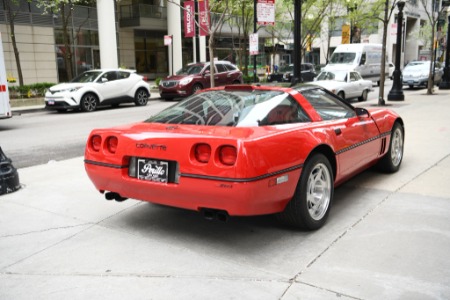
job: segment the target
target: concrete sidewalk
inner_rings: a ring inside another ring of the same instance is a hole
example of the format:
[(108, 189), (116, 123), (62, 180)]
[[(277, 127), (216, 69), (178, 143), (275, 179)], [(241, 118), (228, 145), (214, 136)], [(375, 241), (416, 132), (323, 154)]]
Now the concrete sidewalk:
[[(120, 203), (108, 201), (94, 189), (85, 172), (82, 157), (33, 167), (20, 169), (19, 173), (23, 189), (0, 197), (0, 299), (336, 299), (450, 299), (450, 121), (450, 91), (437, 90), (435, 95), (427, 97), (425, 89), (408, 93), (405, 101), (388, 103), (389, 107), (401, 114), (405, 121), (406, 135), (404, 160), (399, 172), (389, 175), (368, 170), (336, 190), (334, 203), (327, 224), (317, 232), (302, 232), (281, 227), (269, 216), (246, 218), (233, 218), (227, 223), (208, 222), (195, 212), (174, 209), (133, 200)], [(368, 107), (375, 103), (357, 103)]]

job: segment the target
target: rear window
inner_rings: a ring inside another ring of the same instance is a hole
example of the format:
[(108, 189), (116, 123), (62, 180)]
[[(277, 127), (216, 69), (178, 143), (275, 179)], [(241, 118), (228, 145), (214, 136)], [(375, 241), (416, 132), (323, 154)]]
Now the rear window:
[(256, 90), (248, 91), (235, 91), (221, 90), (219, 91), (209, 91), (196, 94), (150, 118), (145, 122), (152, 122), (172, 124), (188, 124), (218, 126), (227, 126), (244, 127), (263, 126), (303, 122), (308, 122), (311, 120), (300, 106), (289, 94), (279, 91)]

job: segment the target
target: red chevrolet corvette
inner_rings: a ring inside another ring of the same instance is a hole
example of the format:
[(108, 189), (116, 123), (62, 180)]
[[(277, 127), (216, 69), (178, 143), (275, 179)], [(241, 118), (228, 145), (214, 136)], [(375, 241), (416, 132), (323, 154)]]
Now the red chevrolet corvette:
[(88, 139), (85, 152), (85, 167), (88, 175), (95, 186), (109, 200), (115, 199), (119, 201), (131, 198), (202, 212), (209, 218), (225, 219), (229, 216), (243, 216), (275, 214), (280, 221), (291, 226), (312, 230), (320, 228), (326, 221), (333, 199), (334, 187), (367, 168), (376, 165), (385, 172), (396, 172), (399, 168), (403, 157), (404, 127), (402, 119), (395, 113), (383, 108), (356, 108), (320, 87), (312, 85), (304, 85), (294, 88), (259, 86), (233, 85), (201, 91), (142, 122), (106, 129), (93, 130)]

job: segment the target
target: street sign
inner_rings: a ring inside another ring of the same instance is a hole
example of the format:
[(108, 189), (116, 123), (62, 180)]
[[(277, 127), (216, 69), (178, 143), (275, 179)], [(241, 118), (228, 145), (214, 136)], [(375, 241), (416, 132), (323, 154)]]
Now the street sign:
[(258, 0), (257, 5), (257, 24), (260, 25), (274, 25), (275, 23), (275, 0)]
[(250, 55), (257, 55), (259, 54), (258, 43), (258, 33), (253, 33), (255, 34), (250, 34)]
[(164, 45), (167, 46), (168, 46), (172, 44), (172, 35), (165, 35), (164, 38)]

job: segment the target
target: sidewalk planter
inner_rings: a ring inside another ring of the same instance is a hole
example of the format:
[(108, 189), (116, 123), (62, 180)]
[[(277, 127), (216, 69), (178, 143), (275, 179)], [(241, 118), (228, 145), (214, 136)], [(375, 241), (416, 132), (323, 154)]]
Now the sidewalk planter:
[(12, 165), (12, 161), (5, 155), (0, 146), (0, 195), (14, 192), (20, 188), (19, 176), (16, 168)]

